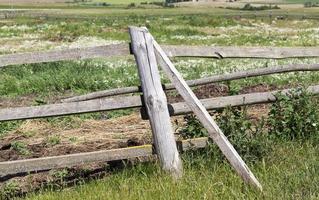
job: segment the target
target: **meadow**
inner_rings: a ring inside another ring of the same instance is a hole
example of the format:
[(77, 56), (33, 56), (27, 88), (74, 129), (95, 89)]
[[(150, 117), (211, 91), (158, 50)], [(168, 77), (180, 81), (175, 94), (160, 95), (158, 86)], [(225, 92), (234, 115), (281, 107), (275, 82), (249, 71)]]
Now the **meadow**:
[[(274, 104), (262, 107), (243, 108), (212, 112), (213, 117), (217, 119), (221, 127), (247, 162), (264, 187), (264, 191), (261, 193), (243, 183), (213, 145), (203, 150), (187, 152), (183, 154), (185, 174), (181, 180), (176, 182), (159, 169), (159, 164), (155, 161), (135, 164), (125, 163), (123, 169), (103, 168), (103, 175), (93, 178), (88, 178), (80, 176), (91, 170), (84, 167), (76, 177), (73, 184), (68, 183), (74, 179), (73, 169), (63, 169), (50, 172), (40, 178), (47, 180), (41, 185), (32, 185), (39, 176), (31, 175), (15, 178), (1, 184), (1, 198), (12, 198), (16, 194), (30, 192), (16, 198), (38, 199), (225, 199), (318, 199), (319, 161), (318, 152), (319, 132), (317, 124), (319, 117), (317, 97), (309, 97), (305, 95), (283, 100), (284, 104)], [(249, 12), (240, 13), (219, 8), (150, 8), (129, 8), (117, 8), (93, 9), (72, 8), (68, 9), (25, 11), (34, 15), (0, 19), (0, 54), (85, 47), (129, 42), (127, 27), (131, 25), (147, 27), (160, 44), (190, 45), (239, 46), (319, 46), (319, 20), (296, 17), (285, 19), (276, 19), (275, 15), (284, 15), (287, 10), (273, 11), (273, 17), (245, 17)], [(39, 105), (55, 102), (64, 97), (112, 88), (140, 85), (135, 62), (131, 56), (126, 58), (97, 59), (23, 65), (6, 67), (0, 70), (0, 107), (35, 105)], [(102, 135), (113, 131), (113, 140), (128, 140), (121, 134), (114, 134), (130, 130), (122, 125), (124, 118), (139, 118), (138, 110), (134, 110), (97, 113), (64, 117), (0, 123), (0, 139), (11, 142), (11, 151), (19, 158), (28, 158), (33, 156), (33, 144), (35, 140), (42, 143), (48, 153), (67, 146), (85, 146), (90, 139), (103, 140)], [(185, 79), (194, 79), (250, 69), (287, 64), (294, 64), (318, 63), (319, 58), (281, 59), (209, 59), (180, 58), (172, 60)], [(319, 72), (300, 72), (245, 79), (211, 85), (205, 89), (198, 87), (193, 90), (202, 90), (209, 95), (217, 95), (208, 88), (226, 88), (226, 95), (239, 94), (249, 91), (261, 91), (318, 84)], [(205, 132), (192, 117), (185, 117), (182, 123), (174, 124), (176, 135), (183, 137), (205, 136)], [(136, 132), (143, 132), (142, 137), (150, 141), (150, 128), (144, 125)], [(316, 16), (318, 10), (310, 9), (309, 16)], [(162, 73), (162, 82), (169, 81)], [(112, 126), (119, 126), (119, 130), (111, 130)], [(38, 18), (35, 13), (46, 14)], [(176, 93), (172, 92), (168, 95), (175, 97)], [(234, 13), (234, 17), (230, 16), (226, 17), (230, 13)], [(301, 14), (306, 11), (298, 9)], [(112, 121), (111, 125), (107, 124), (108, 120)]]

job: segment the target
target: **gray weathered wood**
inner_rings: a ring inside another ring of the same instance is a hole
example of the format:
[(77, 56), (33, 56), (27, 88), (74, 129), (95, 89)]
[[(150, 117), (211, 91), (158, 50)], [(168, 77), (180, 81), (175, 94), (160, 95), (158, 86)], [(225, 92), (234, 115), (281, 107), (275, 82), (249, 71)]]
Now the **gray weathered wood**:
[[(84, 113), (104, 111), (129, 108), (137, 108), (142, 106), (141, 98), (138, 96), (133, 96), (129, 97), (122, 97), (106, 99), (101, 99), (78, 102), (56, 104), (36, 106), (26, 107), (10, 108), (0, 109), (0, 122), (5, 121), (49, 117)], [(289, 90), (254, 93), (230, 96), (212, 98), (202, 99), (201, 102), (207, 110), (212, 110), (226, 107), (227, 106), (238, 106), (268, 103), (273, 102), (277, 100), (275, 96), (276, 93), (281, 92), (284, 94), (295, 89), (289, 89)], [(185, 102), (169, 104), (169, 110), (171, 115), (180, 115), (192, 112)], [(319, 95), (319, 85), (307, 87), (308, 92), (313, 95)]]
[[(219, 82), (224, 81), (236, 80), (245, 78), (262, 76), (267, 75), (282, 73), (294, 72), (301, 71), (318, 71), (319, 69), (319, 64), (288, 64), (290, 65), (274, 66), (268, 67), (248, 70), (235, 72), (227, 74), (211, 76), (210, 77), (193, 80), (187, 81), (187, 84), (191, 86), (196, 86)], [(166, 89), (172, 89), (175, 87), (172, 85), (167, 85)]]
[(234, 168), (238, 174), (242, 177), (244, 181), (262, 190), (262, 186), (258, 181), (245, 163), (223, 133), (204, 107), (199, 100), (186, 83), (182, 77), (168, 57), (154, 39), (154, 47), (158, 61), (162, 67), (163, 70), (175, 86), (177, 90), (181, 95), (184, 99), (190, 108), (198, 118), (205, 128), (207, 129), (210, 136), (219, 147), (225, 156)]
[(71, 98), (62, 99), (62, 102), (75, 102), (88, 100), (100, 98), (112, 96), (126, 94), (140, 92), (140, 88), (136, 86), (131, 86), (133, 87), (128, 87), (112, 89), (100, 91), (78, 96), (70, 97)]
[[(294, 90), (297, 90), (294, 88), (292, 89), (280, 90), (268, 92), (263, 92), (253, 93), (238, 95), (221, 97), (202, 99), (200, 100), (201, 102), (207, 110), (212, 110), (217, 109), (224, 108), (228, 106), (239, 106), (259, 104), (269, 103), (277, 101), (276, 94), (280, 93), (285, 95), (286, 94)], [(171, 104), (170, 109), (170, 114), (173, 116), (179, 115), (188, 114), (192, 112), (187, 103), (183, 102), (181, 102), (177, 103)], [(312, 95), (318, 95), (319, 93), (319, 85), (315, 85), (317, 86), (311, 86), (307, 88), (307, 92)]]
[[(190, 86), (196, 86), (225, 81), (236, 80), (244, 78), (254, 77), (273, 74), (282, 73), (294, 72), (301, 71), (319, 71), (319, 64), (288, 64), (290, 65), (275, 66), (263, 68), (247, 70), (245, 71), (240, 71), (227, 74), (217, 75), (199, 79), (185, 81)], [(62, 102), (74, 102), (87, 100), (105, 97), (111, 96), (131, 93), (140, 92), (140, 88), (136, 86), (120, 88), (115, 89), (100, 91), (78, 96), (73, 97), (62, 100)], [(170, 90), (175, 89), (174, 84), (165, 84), (164, 87), (165, 90)]]
[[(0, 162), (0, 177), (3, 176), (21, 173), (41, 171), (75, 166), (93, 162), (104, 162), (117, 160), (130, 159), (138, 157), (144, 157), (153, 155), (152, 149), (152, 145), (145, 145), (143, 146), (131, 147), (127, 148), (107, 150), (103, 150), (99, 151), (83, 153), (65, 155), (59, 156), (38, 158), (12, 161)], [(208, 138), (203, 138), (191, 139), (182, 141), (182, 150), (185, 151), (189, 149), (193, 149), (204, 148), (207, 144)]]
[[(163, 48), (167, 55), (171, 57), (198, 57), (223, 58), (273, 58), (278, 59), (282, 58), (305, 57), (319, 57), (319, 47), (223, 47), (201, 46), (180, 46), (164, 45)], [(117, 45), (96, 46), (98, 47), (81, 48), (40, 52), (23, 53), (2, 55), (0, 57), (0, 68), (6, 66), (13, 65), (48, 62), (62, 61), (67, 60), (73, 60), (94, 58), (118, 56), (126, 56), (130, 55), (129, 46), (128, 44), (115, 44)]]
[(98, 99), (80, 102), (65, 103), (46, 105), (26, 107), (9, 108), (1, 109), (0, 112), (0, 121), (16, 120), (21, 119), (27, 119), (49, 117), (76, 114), (93, 112), (113, 110), (127, 108), (141, 107), (141, 100), (139, 96), (135, 96), (133, 97), (126, 97), (103, 99)]
[(132, 49), (137, 65), (143, 93), (144, 100), (147, 111), (149, 117), (152, 130), (155, 148), (163, 169), (171, 173), (173, 177), (178, 178), (182, 176), (182, 165), (175, 141), (171, 123), (165, 94), (162, 88), (160, 77), (158, 69), (151, 36), (143, 29), (131, 27), (129, 28), (132, 44)]
[(309, 57), (319, 57), (319, 47), (225, 47), (203, 46), (163, 46), (165, 53), (170, 57), (200, 57), (223, 58), (270, 58), (279, 59), (286, 58)]
[(79, 48), (73, 49), (59, 50), (43, 52), (39, 52), (23, 53), (16, 54), (0, 55), (0, 68), (5, 66), (12, 65), (27, 64), (34, 63), (51, 62), (69, 60), (74, 60), (94, 58), (108, 57), (121, 56), (125, 56), (129, 55), (129, 44), (120, 44), (116, 45), (110, 45), (93, 47), (85, 48)]

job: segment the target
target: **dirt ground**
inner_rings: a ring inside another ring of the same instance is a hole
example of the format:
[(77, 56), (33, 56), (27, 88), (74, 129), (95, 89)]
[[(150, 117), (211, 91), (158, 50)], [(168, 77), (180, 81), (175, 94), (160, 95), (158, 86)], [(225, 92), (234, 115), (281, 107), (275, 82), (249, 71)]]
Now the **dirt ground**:
[[(75, 117), (68, 121), (52, 121), (45, 119), (25, 120), (16, 130), (12, 131), (1, 138), (0, 145), (0, 161), (16, 160), (21, 159), (61, 155), (74, 153), (87, 152), (105, 149), (110, 149), (147, 144), (151, 143), (151, 132), (149, 122), (141, 119), (140, 114), (138, 109), (130, 115), (111, 119), (102, 119), (98, 120), (88, 119), (83, 120), (79, 118)], [(193, 92), (201, 99), (222, 96), (227, 96), (229, 92), (228, 86), (221, 84), (210, 84), (195, 88)], [(30, 106), (34, 100), (35, 96), (25, 96), (12, 101), (6, 99), (0, 99), (0, 107), (26, 106)], [(278, 89), (274, 86), (261, 84), (244, 88), (238, 93), (242, 94), (246, 93), (270, 91)], [(169, 103), (182, 102), (183, 98), (174, 91), (169, 91), (167, 94)], [(19, 142), (25, 144), (29, 152), (22, 155), (17, 149), (12, 147), (14, 142)], [(252, 106), (251, 109), (253, 114), (258, 116), (258, 109), (265, 109), (261, 106)], [(173, 125), (177, 121), (182, 123), (183, 116), (172, 117)], [(48, 98), (48, 102), (59, 101), (57, 97), (53, 100)]]

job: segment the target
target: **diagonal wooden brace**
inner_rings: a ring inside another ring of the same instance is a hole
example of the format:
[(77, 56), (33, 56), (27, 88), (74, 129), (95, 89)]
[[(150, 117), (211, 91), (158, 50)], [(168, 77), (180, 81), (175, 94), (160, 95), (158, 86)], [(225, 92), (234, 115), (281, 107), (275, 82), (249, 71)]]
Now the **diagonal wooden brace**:
[(245, 163), (229, 141), (228, 140), (223, 133), (216, 123), (209, 114), (208, 112), (196, 96), (192, 91), (175, 67), (158, 43), (153, 39), (154, 48), (157, 59), (158, 62), (170, 80), (175, 86), (177, 90), (185, 100), (187, 104), (190, 108), (195, 114), (203, 125), (208, 131), (209, 135), (218, 146), (222, 152), (236, 171), (243, 179), (246, 182), (262, 190), (262, 186), (258, 181)]

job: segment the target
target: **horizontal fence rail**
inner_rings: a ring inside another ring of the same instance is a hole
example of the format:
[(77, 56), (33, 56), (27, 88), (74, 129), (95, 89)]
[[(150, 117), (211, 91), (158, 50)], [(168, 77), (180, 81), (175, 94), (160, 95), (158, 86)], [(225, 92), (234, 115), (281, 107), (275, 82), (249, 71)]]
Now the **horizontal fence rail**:
[[(282, 73), (294, 72), (301, 71), (319, 71), (319, 64), (289, 64), (291, 65), (273, 66), (264, 68), (241, 71), (220, 75), (216, 75), (204, 78), (193, 80), (185, 81), (190, 86), (196, 86), (225, 81), (235, 80), (245, 78), (254, 77), (273, 74)], [(71, 98), (63, 99), (62, 102), (73, 102), (89, 100), (94, 99), (111, 96), (141, 92), (141, 88), (136, 86), (120, 88), (95, 92), (84, 95), (72, 97)], [(175, 89), (174, 84), (164, 84), (164, 90), (170, 90)]]
[[(276, 95), (279, 93), (283, 94), (287, 94), (288, 93), (296, 90), (298, 88), (292, 88), (294, 89), (279, 90), (268, 92), (263, 92), (253, 93), (238, 95), (221, 97), (213, 98), (202, 99), (200, 100), (201, 102), (207, 110), (211, 110), (224, 108), (228, 106), (234, 107), (237, 106), (253, 105), (258, 104), (271, 103), (277, 101)], [(189, 114), (191, 111), (188, 107), (186, 103), (182, 102), (178, 102), (180, 103), (175, 103), (171, 105), (171, 112), (170, 112), (172, 116), (177, 115)], [(311, 86), (307, 88), (307, 92), (312, 95), (318, 95), (319, 93), (319, 85), (314, 85), (316, 86)]]
[(129, 46), (126, 44), (119, 44), (115, 45), (110, 45), (93, 47), (85, 48), (76, 48), (72, 49), (58, 50), (43, 52), (20, 53), (16, 54), (0, 55), (0, 67), (12, 65), (27, 64), (35, 63), (52, 62), (70, 60), (97, 58), (107, 57), (122, 56), (129, 55)]
[[(216, 58), (220, 59), (225, 58), (272, 58), (276, 59), (287, 58), (310, 57), (319, 57), (319, 47), (230, 47), (196, 46), (183, 46), (161, 45), (165, 52), (170, 57), (199, 57)], [(1, 55), (0, 58), (0, 67), (12, 65), (26, 64), (48, 62), (71, 60), (112, 57), (117, 56), (126, 56), (130, 55), (129, 44), (115, 44), (117, 45), (96, 46), (98, 47), (81, 48), (58, 50), (43, 52), (24, 53)]]
[[(84, 153), (72, 154), (59, 156), (38, 158), (23, 160), (0, 162), (0, 177), (21, 173), (43, 171), (47, 170), (56, 169), (75, 166), (93, 162), (105, 162), (118, 160), (131, 159), (139, 157), (145, 157), (153, 155), (153, 150), (152, 145), (143, 145), (145, 146), (140, 146), (124, 148), (120, 149), (104, 150), (92, 152)], [(203, 137), (205, 138), (199, 138), (180, 141), (177, 142), (180, 151), (187, 151), (185, 150), (204, 148), (207, 144), (209, 138)]]
[[(140, 96), (131, 96), (129, 97), (124, 97), (104, 99), (98, 99), (79, 102), (64, 103), (47, 105), (26, 107), (10, 108), (0, 109), (0, 122), (3, 121), (40, 118), (68, 115), (104, 111), (131, 108), (139, 108), (144, 105)], [(213, 98), (201, 99), (202, 103), (206, 109), (211, 110), (223, 108), (229, 106), (238, 106), (268, 103), (276, 101), (276, 94), (280, 92), (284, 94), (295, 89), (289, 89), (285, 90), (280, 90), (268, 92), (254, 93)], [(191, 112), (190, 108), (183, 102), (170, 104), (168, 105), (169, 111), (171, 116), (186, 114)], [(307, 90), (310, 94), (315, 95), (319, 94), (319, 85), (307, 87)]]
[(315, 47), (292, 47), (294, 48), (288, 47), (228, 47), (194, 46), (162, 46), (166, 54), (171, 57), (201, 57), (224, 58), (270, 58), (279, 59), (286, 58), (309, 57), (315, 57), (319, 56), (319, 48)]
[(16, 120), (21, 119), (28, 119), (49, 117), (76, 114), (95, 112), (102, 111), (107, 111), (120, 109), (140, 107), (142, 106), (142, 99), (138, 96), (134, 96), (130, 97), (113, 98), (105, 99), (98, 99), (86, 101), (78, 102), (67, 103), (53, 104), (37, 106), (24, 107), (10, 108), (0, 109), (0, 121)]

